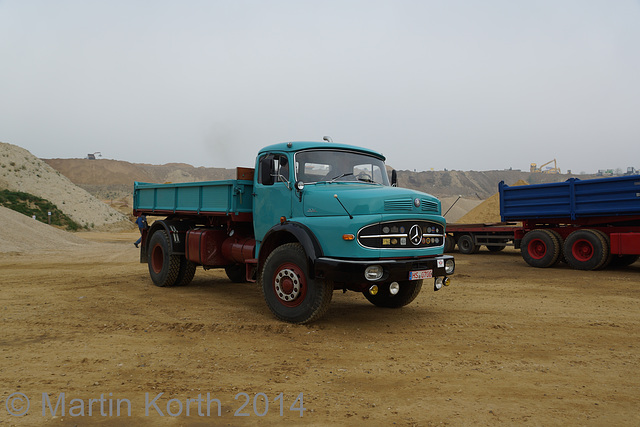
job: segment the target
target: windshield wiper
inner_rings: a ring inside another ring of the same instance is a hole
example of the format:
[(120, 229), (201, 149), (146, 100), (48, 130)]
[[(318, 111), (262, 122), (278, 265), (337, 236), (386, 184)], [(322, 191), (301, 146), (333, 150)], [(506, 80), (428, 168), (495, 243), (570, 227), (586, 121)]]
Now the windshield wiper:
[(353, 173), (344, 173), (342, 174), (337, 176), (331, 179), (329, 182), (333, 182), (338, 179), (343, 178), (343, 177), (353, 175)]
[(375, 181), (368, 177), (357, 177), (355, 178), (359, 181), (370, 183), (375, 183)]

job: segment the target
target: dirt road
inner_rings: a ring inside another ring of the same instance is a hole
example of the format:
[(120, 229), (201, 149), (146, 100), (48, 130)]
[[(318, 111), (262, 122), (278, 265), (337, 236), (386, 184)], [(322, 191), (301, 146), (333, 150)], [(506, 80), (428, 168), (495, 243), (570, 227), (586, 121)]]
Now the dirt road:
[(400, 310), (376, 308), (357, 293), (336, 293), (326, 318), (307, 326), (285, 324), (272, 317), (255, 284), (231, 284), (221, 272), (198, 270), (192, 285), (168, 289), (153, 287), (132, 243), (137, 237), (135, 233), (107, 234), (87, 233), (83, 236), (97, 242), (80, 250), (34, 254), (0, 254), (0, 426), (15, 425), (356, 425), (368, 420), (373, 425), (640, 425), (640, 263), (616, 271), (580, 272), (563, 267), (545, 270), (528, 267), (513, 249), (496, 254), (457, 255), (457, 273), (450, 287), (435, 293), (427, 285), (414, 303)]

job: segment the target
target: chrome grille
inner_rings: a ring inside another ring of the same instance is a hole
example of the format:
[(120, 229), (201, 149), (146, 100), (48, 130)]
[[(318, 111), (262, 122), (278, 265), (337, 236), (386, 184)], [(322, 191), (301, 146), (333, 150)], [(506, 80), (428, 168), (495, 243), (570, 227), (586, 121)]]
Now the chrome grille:
[(443, 246), (444, 242), (444, 225), (433, 221), (415, 220), (404, 220), (402, 221), (390, 221), (373, 224), (366, 226), (359, 230), (357, 237), (358, 243), (364, 247), (378, 249), (414, 249)]

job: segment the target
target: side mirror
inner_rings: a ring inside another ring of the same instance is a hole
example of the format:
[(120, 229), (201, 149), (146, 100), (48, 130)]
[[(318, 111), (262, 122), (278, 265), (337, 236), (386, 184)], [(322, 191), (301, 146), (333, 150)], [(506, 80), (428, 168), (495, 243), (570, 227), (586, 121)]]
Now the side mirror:
[(396, 187), (397, 187), (397, 171), (394, 169), (393, 168), (391, 175), (391, 186)]
[(260, 160), (260, 176), (261, 184), (266, 185), (273, 185), (274, 183), (275, 163), (272, 157), (267, 156)]

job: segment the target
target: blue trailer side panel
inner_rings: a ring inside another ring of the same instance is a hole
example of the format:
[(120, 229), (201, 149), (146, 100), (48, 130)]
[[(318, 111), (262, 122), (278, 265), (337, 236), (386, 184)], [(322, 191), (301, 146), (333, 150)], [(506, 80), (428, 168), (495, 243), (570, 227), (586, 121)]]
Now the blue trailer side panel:
[(503, 182), (499, 183), (500, 201), (500, 212), (502, 221), (516, 221), (528, 219), (567, 218), (574, 220), (578, 218), (601, 216), (640, 215), (640, 174), (628, 176), (582, 180), (572, 178), (564, 182), (510, 187)]

